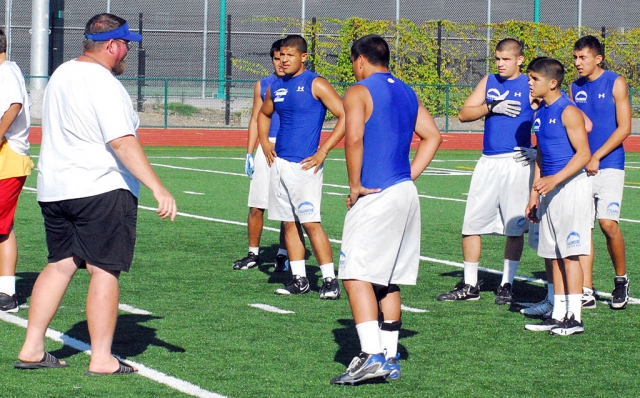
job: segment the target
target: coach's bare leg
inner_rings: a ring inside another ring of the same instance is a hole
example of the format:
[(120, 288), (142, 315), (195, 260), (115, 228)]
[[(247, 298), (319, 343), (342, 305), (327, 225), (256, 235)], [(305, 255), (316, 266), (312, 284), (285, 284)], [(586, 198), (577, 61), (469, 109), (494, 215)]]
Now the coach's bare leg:
[(520, 261), (523, 250), (524, 244), (524, 236), (507, 236), (506, 241), (504, 254), (504, 258), (508, 260), (515, 261)]
[(319, 265), (331, 263), (333, 262), (332, 250), (330, 242), (320, 222), (308, 222), (303, 224), (304, 229), (309, 237), (316, 258)]
[(0, 235), (0, 276), (15, 276), (17, 257), (17, 252), (18, 250), (14, 230), (12, 229), (9, 234)]
[(304, 238), (299, 224), (295, 222), (284, 222), (286, 246), (288, 251), (289, 260), (292, 261), (304, 260), (305, 256)]
[(86, 304), (87, 322), (91, 345), (91, 358), (88, 371), (103, 373), (112, 373), (119, 368), (118, 361), (111, 355), (111, 350), (117, 318), (119, 299), (119, 271), (109, 271), (87, 264), (87, 270), (91, 276)]
[(356, 325), (366, 322), (373, 321), (378, 321), (378, 304), (372, 284), (368, 282), (357, 280), (343, 280), (343, 286), (347, 292), (351, 309), (354, 319)]
[(583, 286), (588, 288), (593, 289), (593, 269), (594, 255), (593, 234), (593, 230), (592, 228), (591, 241), (591, 246), (590, 255), (586, 256), (579, 256), (580, 265), (583, 272)]
[(462, 235), (462, 243), (463, 257), (464, 261), (469, 262), (475, 263), (479, 262), (481, 254), (482, 248), (482, 243), (480, 235)]
[(46, 331), (50, 323), (56, 312), (70, 282), (78, 268), (79, 259), (70, 257), (54, 263), (49, 263), (39, 275), (34, 285), (32, 292), (28, 316), (28, 323), (25, 341), (19, 354), (18, 359), (25, 362), (33, 362), (40, 361), (44, 355), (44, 340)]
[(249, 211), (247, 223), (248, 225), (248, 241), (249, 247), (259, 247), (262, 233), (264, 221), (263, 221), (265, 209), (262, 209), (251, 207)]
[(600, 219), (599, 222), (601, 229), (606, 239), (607, 248), (615, 270), (616, 276), (621, 276), (625, 275), (627, 271), (626, 268), (625, 245), (623, 236), (618, 224), (615, 220)]

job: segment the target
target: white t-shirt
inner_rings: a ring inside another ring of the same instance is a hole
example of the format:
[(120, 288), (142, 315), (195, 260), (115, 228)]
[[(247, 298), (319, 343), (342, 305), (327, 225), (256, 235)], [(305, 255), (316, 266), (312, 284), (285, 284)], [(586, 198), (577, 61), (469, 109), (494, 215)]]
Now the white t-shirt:
[(4, 137), (13, 151), (21, 155), (27, 155), (30, 145), (28, 140), (28, 136), (30, 127), (30, 109), (31, 103), (27, 93), (24, 78), (19, 67), (14, 62), (6, 61), (0, 64), (0, 120), (11, 104), (18, 103), (22, 104), (22, 109), (12, 124), (7, 131)]
[(47, 202), (87, 197), (125, 188), (138, 197), (140, 187), (140, 183), (121, 163), (108, 143), (114, 139), (128, 135), (136, 135), (135, 131), (139, 125), (139, 119), (134, 109), (129, 95), (121, 83), (103, 66), (96, 64), (71, 60), (58, 67), (49, 80), (44, 97), (42, 127), (43, 136), (38, 167), (37, 200)]

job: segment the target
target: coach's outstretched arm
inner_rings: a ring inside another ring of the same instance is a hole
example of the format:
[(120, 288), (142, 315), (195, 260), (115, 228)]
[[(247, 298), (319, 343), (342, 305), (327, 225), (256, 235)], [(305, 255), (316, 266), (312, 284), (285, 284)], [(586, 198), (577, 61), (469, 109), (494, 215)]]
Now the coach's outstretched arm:
[(163, 185), (161, 181), (151, 166), (145, 153), (136, 137), (132, 135), (128, 135), (114, 139), (108, 143), (123, 164), (139, 181), (152, 191), (154, 197), (158, 204), (157, 213), (162, 219), (169, 217), (174, 222), (177, 212), (177, 208), (175, 200), (169, 192)]
[(436, 152), (442, 141), (442, 138), (438, 128), (432, 116), (424, 106), (420, 103), (418, 110), (418, 114), (414, 131), (419, 136), (420, 140), (416, 154), (411, 163), (411, 174), (412, 180), (416, 180), (431, 162)]

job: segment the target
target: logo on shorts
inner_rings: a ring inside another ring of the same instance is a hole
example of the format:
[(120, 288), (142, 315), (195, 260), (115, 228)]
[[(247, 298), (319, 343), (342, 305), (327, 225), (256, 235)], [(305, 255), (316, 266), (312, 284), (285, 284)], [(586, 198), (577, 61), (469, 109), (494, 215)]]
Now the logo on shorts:
[(285, 98), (283, 98), (287, 95), (288, 91), (286, 88), (281, 88), (277, 90), (276, 90), (274, 94), (275, 94), (275, 99), (274, 97), (273, 102), (283, 102)]
[(340, 257), (339, 264), (339, 268), (343, 268), (345, 267), (346, 259), (346, 254), (342, 251), (340, 251)]
[(526, 223), (526, 219), (523, 217), (521, 217), (521, 218), (517, 220), (516, 225), (518, 229), (525, 227)]
[(537, 132), (540, 130), (541, 123), (540, 118), (536, 118), (533, 124), (534, 131)]
[(573, 231), (568, 236), (566, 242), (568, 248), (574, 247), (578, 247), (581, 245), (580, 236), (577, 232)]
[(585, 91), (581, 90), (575, 94), (574, 99), (576, 103), (586, 103), (587, 101), (587, 94)]
[(309, 215), (313, 214), (315, 209), (314, 205), (310, 202), (302, 202), (298, 207), (298, 211), (300, 215)]
[(494, 88), (492, 88), (488, 90), (486, 95), (487, 99), (493, 100), (497, 100), (501, 95), (500, 91)]
[(607, 215), (612, 215), (619, 216), (620, 212), (620, 204), (617, 202), (611, 202), (607, 207), (606, 211)]

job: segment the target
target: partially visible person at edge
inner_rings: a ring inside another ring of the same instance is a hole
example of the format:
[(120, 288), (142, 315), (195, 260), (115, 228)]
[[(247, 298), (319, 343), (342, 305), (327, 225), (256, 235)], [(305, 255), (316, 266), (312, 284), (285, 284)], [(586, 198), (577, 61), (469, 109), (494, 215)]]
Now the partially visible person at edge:
[(86, 268), (90, 276), (86, 305), (86, 316), (91, 345), (91, 357), (87, 375), (130, 374), (138, 370), (122, 360), (112, 356), (111, 349), (118, 313), (120, 272), (128, 272), (133, 258), (136, 235), (137, 207), (140, 182), (149, 188), (158, 204), (157, 215), (174, 220), (177, 212), (175, 200), (165, 188), (151, 166), (136, 136), (139, 119), (133, 108), (129, 94), (115, 76), (125, 71), (125, 61), (131, 41), (139, 42), (143, 37), (130, 31), (126, 20), (111, 14), (98, 14), (86, 23), (83, 55), (60, 65), (52, 75), (45, 91), (43, 109), (43, 135), (38, 168), (37, 198), (43, 214), (48, 252), (48, 263), (36, 280), (31, 297), (26, 338), (14, 367), (22, 369), (57, 368), (69, 366), (45, 351), (45, 333), (74, 275), (79, 268)]
[[(413, 180), (417, 179), (432, 160), (442, 140), (440, 133), (431, 115), (419, 101), (415, 92), (407, 85), (389, 72), (389, 46), (383, 38), (377, 35), (369, 35), (356, 40), (351, 47), (351, 57), (353, 72), (358, 83), (348, 89), (344, 97), (346, 120), (345, 149), (350, 190), (346, 203), (349, 209), (345, 219), (340, 256), (339, 275), (347, 292), (361, 348), (360, 354), (353, 359), (345, 373), (332, 379), (331, 384), (353, 384), (373, 378), (399, 379), (401, 374), (397, 344), (402, 323), (400, 285), (415, 285), (418, 273), (421, 233), (420, 203)], [(420, 139), (416, 154), (410, 163), (409, 153), (414, 131)]]
[[(308, 235), (322, 274), (322, 284), (320, 288), (320, 298), (334, 300), (340, 298), (340, 287), (335, 275), (331, 244), (322, 226), (320, 214), (324, 163), (329, 151), (344, 137), (344, 113), (342, 99), (325, 79), (306, 69), (304, 63), (307, 59), (307, 44), (304, 38), (298, 35), (290, 35), (283, 39), (280, 50), (281, 61), (285, 76), (270, 85), (258, 117), (258, 130), (261, 144), (268, 162), (272, 169), (269, 196), (269, 219), (284, 222), (292, 279), (284, 286), (275, 290), (275, 294), (284, 295), (309, 293), (310, 287), (306, 272), (304, 240), (300, 224)], [(320, 145), (320, 136), (327, 109), (337, 118), (336, 125), (327, 140)], [(275, 146), (270, 143), (268, 137), (270, 122), (275, 111), (281, 119)]]
[(28, 155), (30, 145), (28, 138), (30, 127), (30, 100), (26, 90), (25, 81), (21, 71), (17, 64), (7, 59), (7, 40), (4, 31), (0, 30), (0, 311), (14, 313), (19, 311), (16, 289), (16, 269), (18, 250), (14, 226), (14, 218), (19, 196), (25, 183), (27, 176), (31, 174), (33, 163)]
[[(245, 172), (251, 180), (248, 199), (249, 212), (247, 221), (248, 229), (248, 239), (249, 247), (247, 256), (234, 262), (233, 270), (244, 270), (256, 267), (262, 262), (259, 253), (261, 236), (263, 229), (264, 212), (268, 207), (270, 175), (270, 169), (268, 165), (261, 145), (259, 143), (254, 160), (253, 152), (258, 136), (257, 119), (269, 85), (279, 78), (285, 75), (281, 65), (280, 51), (281, 39), (273, 43), (270, 50), (270, 55), (274, 70), (273, 73), (256, 82), (254, 89), (253, 107), (248, 132), (247, 152), (245, 163)], [(274, 272), (281, 272), (288, 271), (289, 266), (288, 255), (285, 242), (284, 224), (281, 223), (279, 238), (279, 248), (275, 258)], [(274, 112), (269, 131), (269, 142), (275, 145), (279, 124), (279, 115)]]

